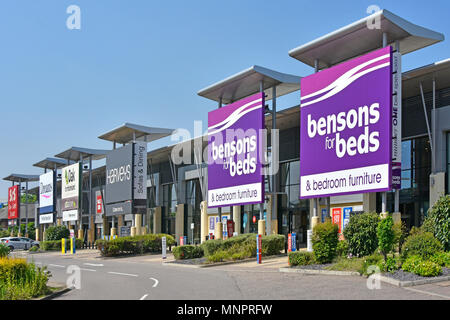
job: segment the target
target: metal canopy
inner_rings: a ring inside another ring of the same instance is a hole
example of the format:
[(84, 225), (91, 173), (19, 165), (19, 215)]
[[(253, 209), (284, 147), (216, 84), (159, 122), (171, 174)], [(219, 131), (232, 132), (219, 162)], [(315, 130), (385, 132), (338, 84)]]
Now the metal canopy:
[[(382, 34), (387, 33), (388, 44), (393, 44), (397, 41), (400, 41), (400, 53), (406, 54), (423, 48), (444, 40), (444, 35), (440, 33), (418, 26), (394, 14), (387, 10), (382, 10), (360, 20), (326, 35), (289, 51), (290, 56), (312, 67), (315, 67), (315, 60), (319, 59), (319, 69), (327, 68), (334, 65), (377, 49), (382, 47)], [(380, 22), (380, 28), (369, 29), (367, 25), (372, 25), (377, 18)]]
[(10, 174), (10, 175), (4, 178), (3, 179), (3, 180), (8, 181), (21, 183), (22, 182), (30, 182), (39, 181), (39, 175), (34, 175), (16, 174)]
[(175, 131), (174, 129), (160, 128), (150, 127), (128, 123), (126, 123), (121, 126), (98, 137), (100, 139), (123, 144), (129, 143), (133, 141), (134, 135), (137, 141), (144, 141), (149, 142), (157, 140), (166, 137), (170, 135)]
[(77, 147), (73, 147), (59, 154), (55, 155), (55, 157), (65, 159), (70, 161), (78, 162), (82, 160), (80, 159), (86, 160), (90, 157), (92, 157), (92, 160), (99, 160), (105, 158), (108, 151), (109, 150), (102, 150), (92, 149)]
[[(301, 77), (275, 71), (259, 66), (255, 65), (249, 68), (210, 86), (199, 91), (198, 95), (218, 102), (222, 97), (222, 103), (228, 104), (256, 93), (260, 92), (260, 82), (264, 81), (264, 90), (269, 89), (276, 85), (277, 86), (276, 95), (277, 97), (282, 96), (300, 89), (300, 83)], [(267, 100), (272, 100), (272, 90), (267, 90), (266, 95)]]
[[(67, 160), (55, 158), (47, 158), (43, 160), (34, 164), (33, 166), (45, 169), (59, 169), (64, 167), (67, 166)], [(72, 164), (75, 162), (71, 161), (70, 160), (70, 164)]]
[(435, 80), (436, 90), (450, 87), (450, 58), (445, 60), (441, 61), (428, 65), (415, 69), (403, 73), (403, 92), (402, 94), (404, 98), (407, 98), (419, 95), (419, 88), (421, 82), (423, 85), (424, 92), (431, 92), (432, 90), (433, 79)]

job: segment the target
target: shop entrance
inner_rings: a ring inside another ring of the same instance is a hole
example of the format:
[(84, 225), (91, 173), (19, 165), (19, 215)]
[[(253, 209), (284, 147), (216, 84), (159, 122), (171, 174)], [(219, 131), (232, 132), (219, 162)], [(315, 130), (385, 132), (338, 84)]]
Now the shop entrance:
[(288, 209), (288, 224), (287, 233), (296, 233), (299, 243), (306, 243), (306, 234), (308, 226), (308, 216), (307, 211), (299, 208), (293, 209)]

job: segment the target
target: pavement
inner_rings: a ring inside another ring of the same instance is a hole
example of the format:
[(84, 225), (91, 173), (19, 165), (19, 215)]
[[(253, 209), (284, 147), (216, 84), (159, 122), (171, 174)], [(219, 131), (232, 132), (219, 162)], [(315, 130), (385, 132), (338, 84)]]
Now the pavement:
[(160, 254), (117, 258), (100, 257), (98, 250), (80, 250), (74, 255), (57, 252), (30, 254), (26, 252), (14, 252), (18, 256), (23, 256), (39, 265), (46, 265), (52, 276), (51, 280), (60, 283), (67, 283), (68, 278), (78, 287), (56, 298), (56, 300), (207, 300), (324, 300), (450, 300), (450, 282), (416, 286), (412, 288), (401, 288), (383, 283), (379, 283), (379, 289), (369, 289), (367, 278), (359, 276), (347, 276), (315, 275), (279, 272), (279, 267), (287, 267), (287, 257), (280, 257), (264, 260), (260, 266), (256, 261), (205, 268), (186, 268), (173, 264), (167, 264), (162, 262), (174, 260), (170, 253), (164, 261)]

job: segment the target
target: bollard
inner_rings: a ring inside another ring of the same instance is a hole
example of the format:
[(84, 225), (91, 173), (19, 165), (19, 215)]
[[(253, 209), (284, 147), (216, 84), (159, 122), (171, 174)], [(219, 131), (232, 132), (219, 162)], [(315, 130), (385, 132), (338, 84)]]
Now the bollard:
[(63, 238), (62, 237), (61, 242), (62, 254), (65, 254), (66, 252), (66, 242), (65, 240), (67, 239)]
[(257, 263), (260, 264), (261, 264), (262, 247), (262, 239), (261, 234), (259, 234), (256, 236), (257, 246), (257, 250), (256, 248), (257, 256)]
[(71, 254), (75, 254), (76, 252), (76, 240), (73, 236), (70, 240), (71, 240), (70, 246), (71, 248)]

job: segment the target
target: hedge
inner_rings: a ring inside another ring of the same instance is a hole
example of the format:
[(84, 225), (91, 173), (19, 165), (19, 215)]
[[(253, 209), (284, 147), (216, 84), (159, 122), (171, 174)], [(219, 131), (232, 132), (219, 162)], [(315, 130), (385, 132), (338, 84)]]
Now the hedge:
[(198, 246), (188, 245), (183, 245), (185, 246), (179, 246), (175, 247), (172, 251), (174, 256), (176, 260), (190, 259), (199, 258), (203, 257), (204, 253), (202, 247)]
[(292, 252), (289, 252), (288, 257), (289, 264), (290, 266), (294, 266), (301, 265), (299, 266), (306, 265), (311, 265), (316, 263), (315, 257), (313, 252), (301, 251), (296, 251)]
[(112, 256), (136, 254), (151, 253), (162, 252), (162, 238), (166, 236), (166, 241), (167, 247), (172, 246), (176, 243), (172, 236), (165, 234), (149, 234), (147, 235), (143, 235), (131, 237), (123, 237), (112, 240), (97, 240), (96, 244), (102, 256)]
[[(49, 241), (44, 241), (40, 242), (40, 249), (44, 251), (61, 251), (62, 249), (62, 240), (53, 240)], [(76, 244), (75, 242), (76, 248), (81, 248), (83, 244), (84, 240), (80, 238), (76, 238)], [(70, 250), (70, 240), (68, 237), (66, 240), (66, 250)]]
[(351, 215), (349, 222), (343, 232), (345, 238), (348, 242), (350, 252), (353, 256), (362, 257), (370, 255), (375, 252), (378, 246), (377, 230), (379, 219), (378, 215), (375, 213), (366, 213), (362, 214)]
[[(203, 248), (204, 254), (209, 262), (218, 262), (230, 260), (240, 260), (256, 256), (256, 234), (245, 234), (237, 236), (224, 240), (209, 240), (203, 243), (201, 246)], [(285, 235), (269, 235), (267, 236), (263, 236), (261, 240), (262, 246), (262, 256), (267, 256), (280, 254), (281, 251), (284, 250), (285, 240)]]
[(405, 260), (409, 257), (416, 255), (425, 260), (430, 258), (437, 253), (441, 252), (443, 249), (443, 245), (434, 237), (432, 233), (428, 232), (421, 232), (419, 231), (409, 236), (406, 240), (403, 246), (402, 255), (402, 259)]
[(43, 268), (36, 267), (33, 263), (27, 263), (26, 259), (14, 258), (8, 258), (4, 257), (0, 259), (0, 300), (21, 300), (30, 299), (44, 294), (48, 291), (47, 282), (50, 276), (45, 267)]

